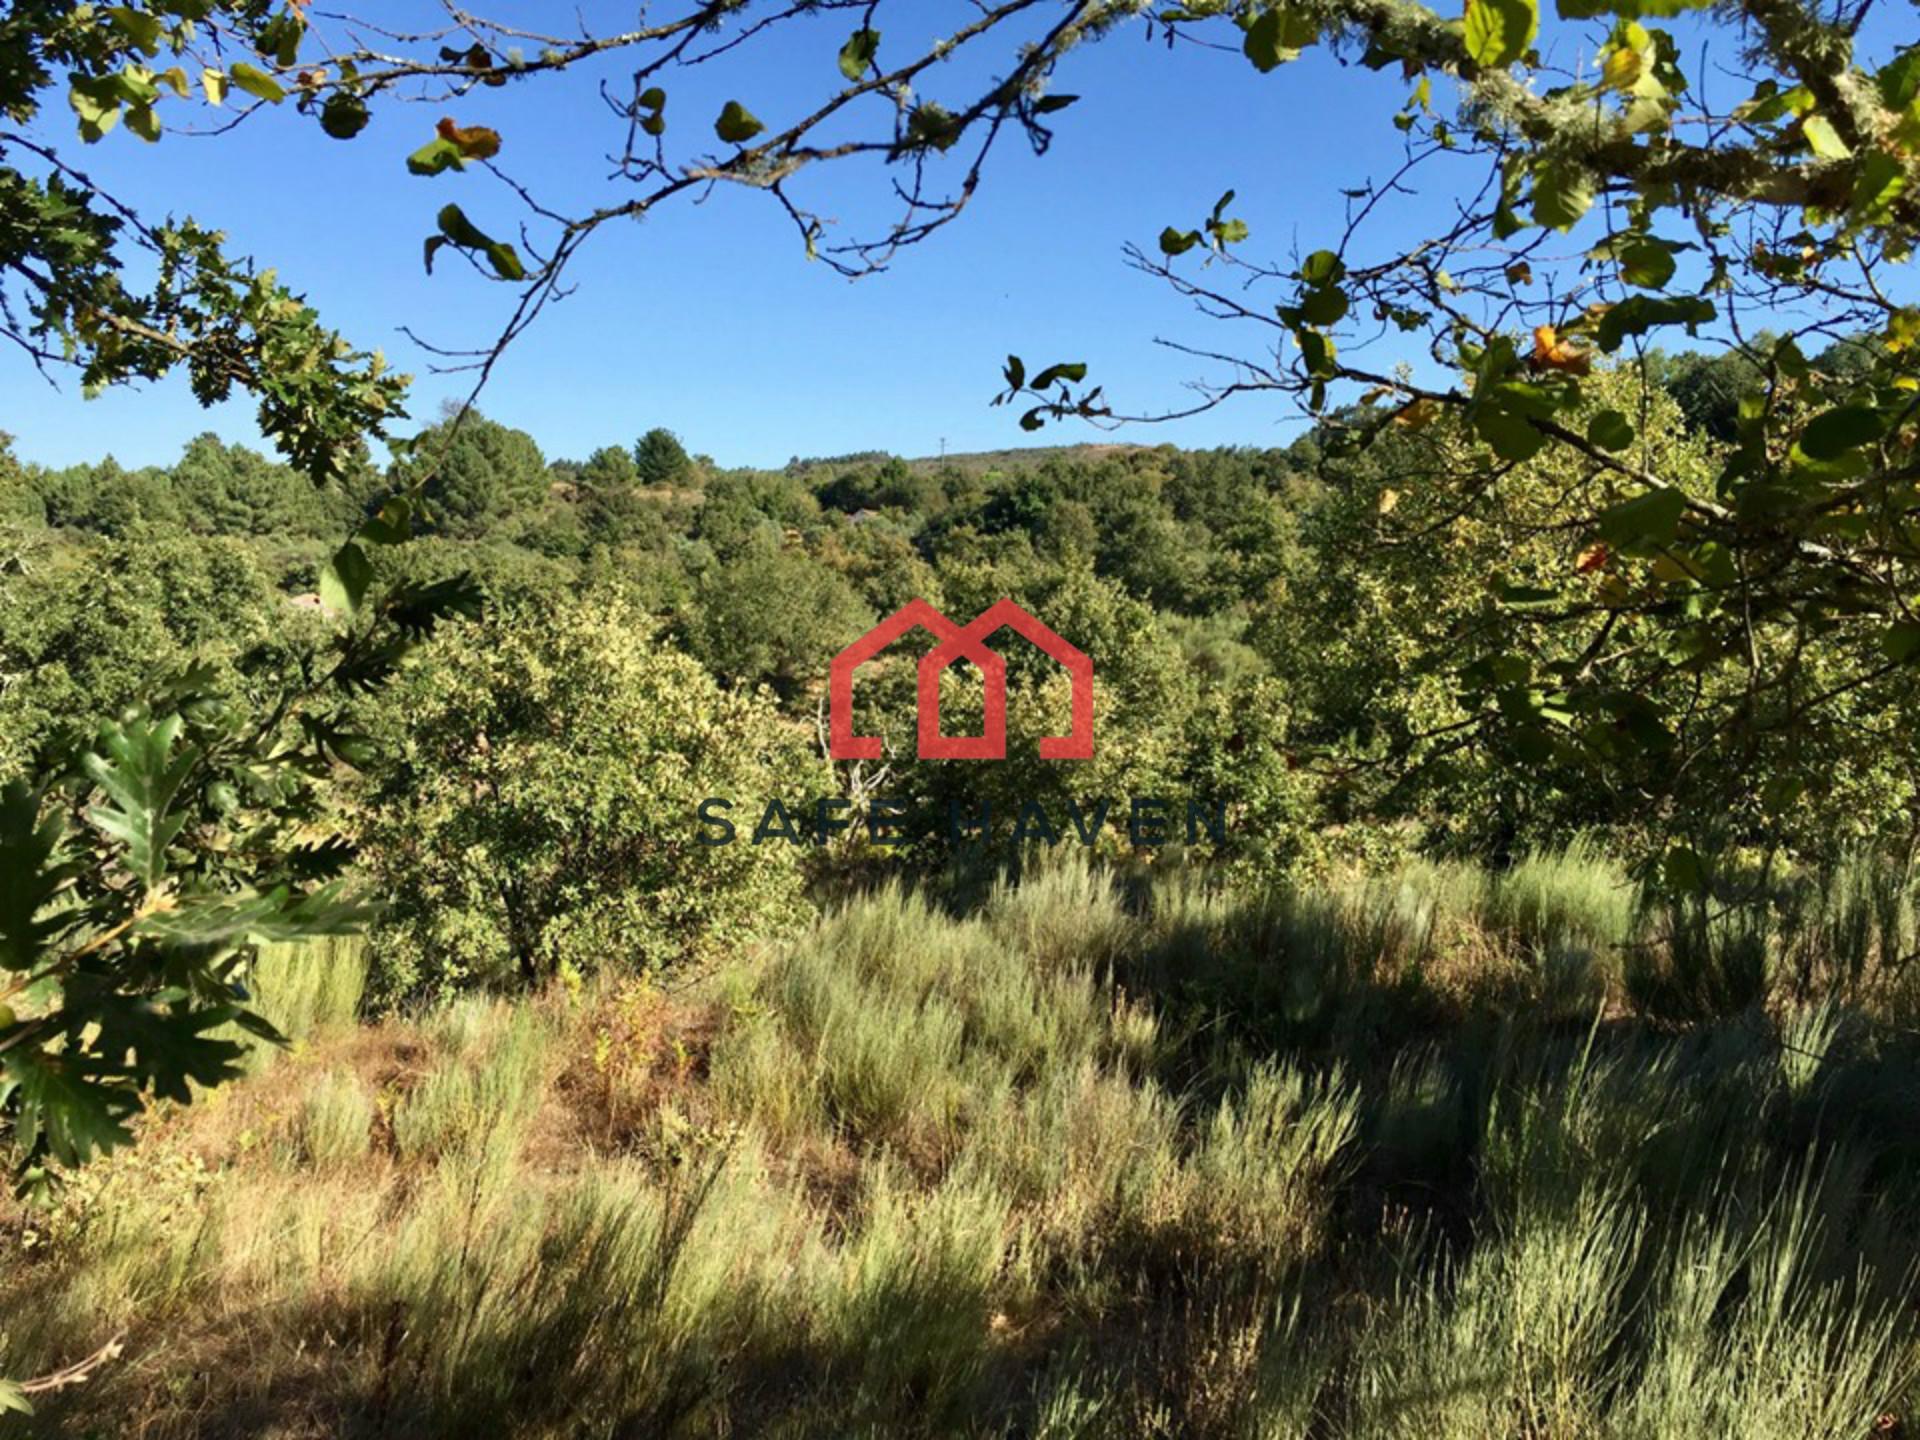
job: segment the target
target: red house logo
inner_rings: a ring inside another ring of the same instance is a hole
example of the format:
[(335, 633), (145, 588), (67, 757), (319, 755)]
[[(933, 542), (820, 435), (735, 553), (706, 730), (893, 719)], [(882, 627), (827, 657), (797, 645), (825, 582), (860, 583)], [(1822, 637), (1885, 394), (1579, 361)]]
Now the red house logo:
[[(853, 734), (852, 687), (855, 670), (916, 626), (929, 630), (939, 643), (917, 663), (918, 754), (925, 759), (1004, 759), (1006, 750), (1005, 661), (983, 642), (1002, 627), (1011, 627), (1067, 669), (1071, 679), (1071, 733), (1041, 738), (1038, 751), (1042, 759), (1090, 759), (1093, 752), (1093, 664), (1089, 657), (1009, 599), (1001, 600), (963, 628), (923, 600), (915, 598), (840, 652), (831, 663), (829, 682), (830, 721), (829, 748), (832, 759), (877, 759), (883, 754), (880, 737)], [(984, 732), (977, 736), (945, 736), (940, 731), (940, 674), (962, 657), (980, 668), (985, 682)]]

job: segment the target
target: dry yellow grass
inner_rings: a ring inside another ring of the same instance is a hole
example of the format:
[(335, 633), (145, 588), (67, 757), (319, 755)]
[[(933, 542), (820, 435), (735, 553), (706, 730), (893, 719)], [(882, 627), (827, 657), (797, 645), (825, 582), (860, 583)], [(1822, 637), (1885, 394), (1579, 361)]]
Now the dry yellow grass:
[(1920, 1058), (1857, 1010), (1792, 1000), (1676, 1033), (1625, 1014), (1541, 979), (1542, 935), (1595, 908), (1601, 880), (1577, 867), (1528, 877), (1523, 907), (1468, 877), (1425, 869), (1314, 895), (1241, 899), (1170, 890), (1139, 913), (1095, 874), (1047, 871), (961, 920), (899, 890), (857, 901), (790, 948), (674, 993), (631, 979), (360, 1024), (322, 1006), (293, 1049), (191, 1107), (157, 1111), (133, 1151), (73, 1178), (52, 1209), (10, 1209), (0, 1223), (0, 1365), (40, 1376), (122, 1344), (11, 1432), (38, 1436), (829, 1435), (1404, 1437), (1647, 1440), (1699, 1433), (1819, 1437), (1855, 1434), (1905, 1404), (1913, 1352), (1908, 1115), (1888, 1098), (1920, 1079)]

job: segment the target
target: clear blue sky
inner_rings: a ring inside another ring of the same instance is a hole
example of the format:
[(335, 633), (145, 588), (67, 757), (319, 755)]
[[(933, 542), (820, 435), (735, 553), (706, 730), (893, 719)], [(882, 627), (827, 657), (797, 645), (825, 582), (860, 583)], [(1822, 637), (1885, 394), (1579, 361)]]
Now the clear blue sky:
[[(1343, 189), (1392, 170), (1402, 151), (1389, 118), (1408, 92), (1398, 74), (1342, 65), (1320, 51), (1262, 78), (1237, 54), (1151, 44), (1139, 23), (1068, 57), (1053, 87), (1085, 98), (1059, 116), (1056, 143), (1043, 159), (1010, 136), (969, 214), (886, 272), (853, 284), (806, 260), (789, 222), (769, 198), (732, 189), (600, 232), (575, 264), (576, 295), (551, 310), (500, 364), (482, 408), (534, 434), (550, 457), (575, 456), (664, 424), (724, 464), (780, 465), (789, 457), (873, 448), (914, 455), (1031, 443), (1007, 408), (988, 408), (1004, 355), (1087, 362), (1119, 406), (1146, 410), (1179, 406), (1198, 362), (1155, 346), (1155, 336), (1226, 348), (1232, 337), (1120, 258), (1126, 240), (1150, 249), (1163, 224), (1195, 225), (1229, 186), (1253, 232), (1249, 252), (1276, 259), (1338, 238)], [(516, 202), (485, 174), (409, 177), (403, 156), (427, 139), (443, 107), (386, 104), (356, 141), (332, 142), (307, 117), (270, 112), (215, 140), (173, 134), (151, 147), (120, 130), (85, 148), (51, 105), (40, 130), (103, 185), (144, 208), (213, 223), (312, 299), (329, 323), (418, 376), (412, 413), (427, 421), (464, 380), (428, 374), (428, 358), (397, 331), (402, 322), (444, 345), (481, 343), (497, 328), (511, 295), (452, 263), (424, 275), (420, 247), (439, 205), (457, 198), (484, 227), (511, 234)], [(0, 421), (22, 458), (59, 466), (112, 453), (125, 464), (167, 463), (201, 429), (258, 444), (248, 401), (203, 412), (179, 382), (84, 401), (70, 380), (55, 392), (12, 352), (0, 357)], [(480, 92), (451, 110), (463, 124), (493, 124), (506, 138), (501, 164), (565, 205), (618, 196), (604, 157), (621, 133), (593, 88), (602, 75), (619, 88), (622, 66)], [(780, 38), (670, 80), (669, 139), (707, 138), (722, 100), (737, 96), (775, 127), (840, 83), (834, 56), (849, 27), (845, 15), (789, 28)], [(1283, 404), (1253, 398), (1195, 420), (1127, 431), (1114, 438), (1193, 445), (1283, 443), (1299, 426)], [(802, 194), (828, 216), (874, 218), (886, 196), (883, 170), (826, 169)], [(927, 98), (971, 98), (972, 65), (923, 84)], [(597, 29), (631, 19), (633, 6), (586, 4)], [(1071, 424), (1036, 437), (1048, 443), (1103, 437)], [(202, 106), (168, 105), (168, 120), (204, 117)], [(378, 7), (396, 26), (414, 1)], [(520, 6), (548, 23), (561, 6)]]

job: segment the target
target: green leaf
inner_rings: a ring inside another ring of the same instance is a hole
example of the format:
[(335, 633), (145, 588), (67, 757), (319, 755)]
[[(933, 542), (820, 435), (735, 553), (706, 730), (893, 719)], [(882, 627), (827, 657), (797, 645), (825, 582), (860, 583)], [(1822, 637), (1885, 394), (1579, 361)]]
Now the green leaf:
[(1586, 433), (1588, 440), (1598, 447), (1611, 452), (1625, 451), (1635, 441), (1635, 430), (1624, 413), (1615, 409), (1607, 409), (1596, 414), (1587, 422)]
[(1544, 587), (1523, 585), (1509, 582), (1502, 582), (1495, 587), (1495, 593), (1500, 603), (1510, 608), (1524, 610), (1548, 607), (1559, 602), (1562, 598), (1559, 591)]
[(125, 36), (132, 47), (150, 56), (158, 53), (164, 26), (159, 16), (124, 6), (116, 6), (106, 12), (113, 26)]
[(1844, 159), (1852, 156), (1852, 151), (1841, 138), (1827, 117), (1817, 114), (1810, 114), (1802, 122), (1802, 132), (1812, 152), (1818, 157), (1824, 159)]
[(40, 819), (41, 794), (16, 778), (0, 790), (0, 970), (23, 971), (34, 969), (48, 942), (65, 927), (60, 919), (44, 913), (72, 879), (72, 868), (60, 861), (59, 853), (65, 827), (57, 811)]
[(1335, 367), (1337, 348), (1333, 340), (1321, 332), (1310, 330), (1302, 330), (1294, 333), (1309, 375), (1322, 380), (1332, 377)]
[(138, 1107), (137, 1094), (128, 1087), (104, 1085), (79, 1055), (50, 1055), (31, 1047), (15, 1047), (0, 1058), (0, 1065), (15, 1099), (14, 1141), (21, 1154), (31, 1157), (43, 1144), (56, 1163), (75, 1169), (94, 1155), (131, 1143), (131, 1133), (121, 1121)]
[(504, 280), (518, 282), (526, 279), (526, 271), (514, 247), (508, 243), (496, 241), (488, 245), (484, 252), (497, 275)]
[(77, 117), (81, 136), (88, 143), (96, 142), (117, 125), (121, 114), (121, 96), (107, 77), (74, 76), (69, 87), (69, 102)]
[(1475, 430), (1501, 460), (1511, 462), (1522, 462), (1537, 454), (1546, 442), (1546, 435), (1519, 413), (1496, 405), (1483, 405), (1474, 414)]
[(1920, 98), (1920, 46), (1910, 46), (1895, 59), (1884, 66), (1877, 72), (1875, 78), (1886, 108), (1897, 113), (1905, 110)]
[(331, 612), (338, 614), (358, 614), (372, 576), (372, 565), (359, 545), (349, 541), (338, 550), (320, 573), (318, 590), (323, 606)]
[(156, 143), (161, 136), (162, 128), (157, 112), (152, 105), (134, 105), (126, 110), (126, 120), (128, 131), (149, 143)]
[(1184, 253), (1198, 244), (1201, 238), (1200, 233), (1194, 230), (1180, 231), (1170, 226), (1163, 229), (1159, 238), (1159, 247), (1165, 255), (1174, 256)]
[(1872, 443), (1884, 434), (1885, 424), (1878, 412), (1867, 406), (1851, 405), (1828, 410), (1809, 423), (1799, 437), (1799, 448), (1808, 457), (1817, 461), (1835, 460), (1849, 450)]
[(17, 1413), (30, 1416), (34, 1413), (33, 1406), (27, 1399), (19, 1383), (10, 1380), (0, 1379), (0, 1416), (9, 1413)]
[(1300, 277), (1306, 284), (1317, 286), (1335, 283), (1342, 279), (1345, 273), (1344, 263), (1336, 253), (1330, 250), (1320, 250), (1310, 254), (1303, 263), (1300, 272)]
[(764, 124), (734, 99), (726, 103), (715, 122), (715, 132), (720, 139), (728, 143), (742, 144), (764, 130)]
[(166, 872), (166, 849), (185, 823), (185, 816), (168, 812), (187, 776), (199, 760), (200, 750), (189, 744), (176, 756), (171, 753), (184, 728), (178, 714), (156, 721), (140, 718), (102, 728), (101, 738), (107, 757), (88, 752), (81, 761), (85, 772), (107, 796), (107, 802), (90, 807), (86, 814), (96, 827), (125, 846), (124, 863), (148, 893), (157, 887)]
[(1539, 20), (1536, 0), (1465, 0), (1464, 35), (1466, 49), (1475, 62), (1486, 67), (1504, 67), (1520, 60), (1538, 34)]
[(1677, 268), (1672, 247), (1653, 236), (1638, 235), (1627, 238), (1616, 247), (1615, 254), (1620, 267), (1621, 277), (1627, 284), (1646, 289), (1661, 289), (1671, 280)]
[(1244, 221), (1236, 218), (1224, 220), (1208, 220), (1207, 227), (1213, 238), (1217, 248), (1245, 240), (1249, 234), (1249, 228)]
[(1345, 316), (1349, 308), (1349, 299), (1345, 292), (1336, 286), (1325, 286), (1311, 289), (1301, 298), (1300, 310), (1303, 318), (1309, 323), (1321, 326), (1334, 325)]
[(320, 120), (322, 130), (331, 137), (340, 140), (353, 139), (370, 122), (370, 113), (362, 98), (344, 92), (334, 92), (321, 107)]
[(261, 100), (276, 103), (284, 99), (286, 92), (273, 77), (247, 62), (237, 62), (228, 67), (228, 74), (232, 84)]
[(1056, 364), (1048, 367), (1034, 378), (1030, 388), (1036, 391), (1044, 390), (1058, 381), (1065, 381), (1077, 383), (1085, 379), (1088, 367), (1084, 362)]
[(125, 1056), (129, 1075), (139, 1087), (180, 1103), (191, 1102), (194, 1083), (207, 1088), (240, 1076), (244, 1047), (232, 1040), (210, 1037), (207, 1032), (230, 1023), (239, 1011), (232, 1005), (191, 1006), (183, 990), (175, 996), (119, 996), (101, 1006), (96, 1050), (117, 1063)]
[(1708, 878), (1707, 867), (1696, 851), (1689, 847), (1675, 846), (1666, 852), (1661, 865), (1662, 878), (1667, 890), (1678, 893), (1699, 893), (1706, 889)]
[(1047, 114), (1056, 112), (1072, 105), (1080, 99), (1080, 95), (1063, 93), (1044, 96), (1034, 103), (1035, 114)]
[(1491, 392), (1495, 406), (1532, 420), (1549, 420), (1572, 399), (1571, 393), (1563, 387), (1522, 380), (1504, 380), (1494, 386)]
[(463, 571), (433, 583), (401, 582), (388, 595), (384, 606), (386, 618), (402, 633), (414, 639), (426, 638), (445, 619), (456, 616), (471, 619), (480, 615), (486, 596), (472, 573)]
[(1587, 213), (1594, 201), (1591, 179), (1583, 169), (1560, 163), (1548, 163), (1534, 175), (1532, 213), (1536, 222), (1549, 228), (1567, 230)]
[[(448, 204), (438, 212), (437, 221), (442, 234), (448, 242), (466, 250), (482, 252), (487, 257), (495, 272), (502, 279), (517, 281), (525, 279), (525, 270), (514, 248), (505, 242), (496, 241), (472, 223), (457, 204)], [(431, 265), (432, 242), (429, 240), (428, 260)]]
[(1713, 304), (1700, 296), (1680, 296), (1668, 297), (1634, 296), (1609, 308), (1601, 317), (1595, 331), (1596, 342), (1601, 350), (1611, 354), (1629, 337), (1661, 325), (1684, 324), (1690, 328), (1713, 320), (1717, 313)]
[(410, 155), (407, 160), (407, 168), (412, 175), (435, 176), (449, 169), (459, 170), (464, 169), (464, 157), (459, 146), (452, 141), (442, 138), (436, 138)]
[(1598, 517), (1598, 527), (1601, 537), (1617, 547), (1645, 542), (1664, 545), (1673, 542), (1686, 505), (1685, 495), (1671, 486), (1655, 489), (1610, 507)]
[(255, 47), (258, 53), (273, 58), (281, 68), (291, 67), (297, 59), (301, 40), (306, 30), (305, 18), (292, 5), (267, 20), (260, 28), (255, 38)]
[(1890, 154), (1877, 149), (1867, 155), (1856, 173), (1849, 211), (1856, 220), (1864, 224), (1883, 224), (1890, 218), (1893, 205), (1908, 188), (1908, 180), (1904, 166)]
[(1609, 13), (1628, 19), (1647, 18), (1670, 18), (1688, 10), (1706, 8), (1713, 0), (1557, 0), (1558, 15), (1564, 19), (1590, 19)]
[(853, 33), (839, 51), (838, 61), (841, 72), (851, 83), (860, 81), (872, 63), (881, 37), (878, 31), (864, 27)]
[(1882, 635), (1880, 643), (1882, 651), (1896, 663), (1905, 662), (1920, 652), (1920, 625), (1912, 622), (1896, 622)]
[(347, 894), (344, 881), (336, 881), (307, 895), (296, 895), (284, 886), (264, 894), (203, 894), (186, 897), (172, 908), (143, 917), (134, 928), (137, 934), (170, 943), (200, 947), (243, 942), (268, 944), (359, 933), (377, 915), (375, 908)]
[(1243, 52), (1259, 71), (1267, 73), (1296, 58), (1302, 50), (1317, 40), (1317, 29), (1311, 17), (1289, 5), (1278, 5), (1266, 10), (1247, 28), (1243, 43)]
[(375, 515), (362, 523), (358, 535), (375, 544), (392, 545), (403, 543), (412, 536), (412, 508), (408, 500), (401, 496), (392, 496), (384, 501)]

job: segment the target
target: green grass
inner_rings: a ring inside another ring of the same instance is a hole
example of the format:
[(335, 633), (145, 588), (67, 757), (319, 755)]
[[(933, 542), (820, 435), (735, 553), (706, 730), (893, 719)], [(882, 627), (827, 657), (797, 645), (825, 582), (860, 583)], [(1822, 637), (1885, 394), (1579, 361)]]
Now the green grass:
[(253, 964), (252, 981), (257, 1011), (290, 1040), (303, 1040), (320, 1028), (350, 1024), (359, 1012), (369, 973), (368, 945), (362, 937), (327, 937), (295, 944), (263, 945)]
[(636, 980), (518, 1002), (468, 998), (428, 1014), (354, 1026), (351, 972), (292, 956), (260, 989), (304, 1037), (288, 1058), (188, 1109), (164, 1109), (132, 1152), (75, 1178), (53, 1209), (14, 1216), (0, 1291), (0, 1370), (47, 1374), (124, 1333), (126, 1350), (4, 1434), (178, 1436), (1186, 1436), (1283, 1440), (1661, 1440), (1668, 1436), (1863, 1437), (1913, 1403), (1920, 1151), (1911, 1141), (1920, 1066), (1899, 965), (1914, 913), (1904, 884), (1861, 868), (1775, 887), (1768, 912), (1647, 911), (1611, 861), (1578, 846), (1495, 875), (1435, 862), (1285, 893), (1225, 894), (1179, 876), (1124, 892), (1105, 874), (1055, 860), (958, 915), (897, 887), (846, 904), (785, 949), (671, 993)]
[(360, 1078), (348, 1070), (326, 1072), (304, 1097), (294, 1132), (298, 1160), (319, 1170), (352, 1164), (365, 1159), (370, 1151), (376, 1112), (374, 1102)]

